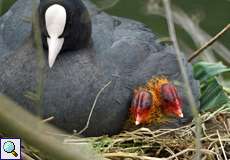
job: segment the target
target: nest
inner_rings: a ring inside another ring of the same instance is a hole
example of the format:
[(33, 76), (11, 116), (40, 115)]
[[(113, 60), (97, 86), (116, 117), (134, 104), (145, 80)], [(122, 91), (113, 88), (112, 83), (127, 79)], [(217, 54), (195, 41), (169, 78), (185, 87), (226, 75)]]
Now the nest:
[[(213, 112), (207, 112), (199, 116), (198, 121), (200, 122), (194, 121), (187, 125), (179, 128), (167, 129), (151, 130), (147, 128), (141, 128), (131, 132), (127, 131), (111, 137), (107, 136), (84, 138), (80, 138), (74, 135), (65, 135), (64, 144), (90, 143), (98, 153), (99, 153), (107, 160), (167, 160), (186, 160), (197, 159), (198, 156), (205, 160), (213, 160), (211, 159), (225, 160), (230, 159), (230, 108), (228, 104)], [(36, 149), (23, 143), (22, 153), (25, 158), (33, 160), (49, 160), (46, 156)]]
[[(200, 123), (200, 127), (196, 127), (195, 123), (194, 121), (188, 125), (179, 128), (171, 129), (163, 129), (152, 131), (147, 128), (141, 128), (137, 130), (130, 132), (125, 132), (115, 136), (111, 137), (106, 136), (89, 138), (80, 139), (81, 142), (84, 141), (93, 144), (94, 148), (103, 155), (106, 159), (119, 160), (154, 160), (163, 159), (167, 160), (176, 159), (174, 160), (186, 159), (190, 160), (196, 158), (196, 156), (200, 156), (203, 159), (229, 159), (230, 157), (230, 109), (223, 107), (218, 110), (212, 113), (206, 113), (199, 116)], [(65, 139), (65, 143), (78, 143), (79, 139), (70, 138)]]

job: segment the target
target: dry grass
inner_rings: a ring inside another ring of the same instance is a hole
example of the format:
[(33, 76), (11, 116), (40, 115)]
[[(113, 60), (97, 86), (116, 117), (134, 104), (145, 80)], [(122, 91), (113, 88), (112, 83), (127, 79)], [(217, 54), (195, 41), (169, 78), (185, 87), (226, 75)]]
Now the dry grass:
[[(196, 152), (195, 139), (196, 141), (195, 132), (195, 126), (193, 122), (188, 125), (179, 128), (173, 129), (163, 129), (152, 131), (147, 128), (141, 128), (137, 130), (130, 132), (124, 132), (118, 135), (111, 137), (106, 136), (100, 137), (88, 138), (80, 139), (72, 137), (70, 138), (65, 138), (64, 143), (73, 144), (79, 143), (83, 143), (87, 142), (92, 144), (97, 150), (103, 154), (105, 158), (116, 160), (124, 159), (141, 160), (153, 160), (161, 158), (166, 160), (175, 159), (186, 159), (190, 160), (190, 159), (194, 158)], [(202, 123), (202, 136), (201, 140), (202, 148), (200, 151), (203, 159), (230, 159), (230, 111), (229, 107), (224, 106), (218, 110), (212, 113), (208, 112), (200, 116)]]
[[(98, 137), (82, 138), (73, 135), (63, 134), (56, 132), (47, 132), (48, 135), (59, 139), (63, 139), (62, 143), (66, 145), (78, 146), (88, 143), (90, 144), (107, 159), (116, 160), (156, 160), (160, 159), (167, 160), (193, 159), (196, 154), (195, 135), (196, 128), (194, 121), (189, 124), (180, 128), (170, 129), (151, 130), (147, 128), (141, 128), (137, 130), (129, 132), (125, 131), (117, 135), (111, 137), (107, 136)], [(211, 159), (226, 160), (230, 158), (230, 103), (213, 112), (208, 112), (200, 115), (202, 132), (201, 143), (202, 144), (201, 153), (202, 159)], [(23, 158), (26, 160), (48, 160), (48, 158), (38, 150), (24, 143), (23, 146)]]

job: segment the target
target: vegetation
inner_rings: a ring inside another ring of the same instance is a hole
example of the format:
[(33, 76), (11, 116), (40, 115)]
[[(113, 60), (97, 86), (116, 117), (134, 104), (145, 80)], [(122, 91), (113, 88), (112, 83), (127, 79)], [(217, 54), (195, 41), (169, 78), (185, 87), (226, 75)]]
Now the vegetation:
[[(156, 160), (161, 158), (166, 160), (175, 159), (191, 159), (196, 157), (204, 159), (230, 159), (230, 89), (223, 85), (225, 80), (222, 78), (222, 74), (230, 71), (230, 68), (221, 63), (217, 63), (215, 54), (223, 58), (229, 57), (229, 50), (220, 43), (216, 42), (211, 46), (212, 50), (205, 49), (202, 55), (203, 60), (196, 61), (193, 65), (194, 75), (201, 85), (201, 95), (200, 100), (201, 114), (194, 113), (195, 117), (194, 121), (187, 125), (179, 128), (171, 129), (163, 129), (152, 131), (146, 128), (141, 128), (131, 132), (126, 132), (110, 137), (106, 136), (86, 138), (80, 138), (75, 135), (68, 135), (45, 123), (49, 120), (43, 121), (31, 115), (19, 107), (7, 98), (0, 94), (0, 127), (2, 136), (7, 137), (15, 135), (22, 137), (24, 141), (23, 146), (23, 155), (24, 159), (32, 160), (55, 159), (73, 160), (94, 159), (121, 159)], [(149, 0), (148, 7), (148, 13), (165, 16), (165, 6), (167, 12), (166, 16), (168, 20), (169, 28), (171, 27), (171, 36), (175, 36), (173, 29), (172, 19), (174, 19), (175, 23), (185, 29), (191, 36), (198, 47), (206, 43), (211, 37), (201, 29), (182, 11), (175, 7), (171, 7), (167, 0), (164, 0), (164, 3), (153, 3), (153, 0)], [(43, 78), (41, 54), (38, 49), (38, 70), (40, 74), (38, 76), (38, 85), (36, 93), (28, 92), (27, 96), (32, 99), (35, 99), (38, 106), (41, 106)], [(39, 47), (39, 37), (35, 34), (37, 44)], [(180, 56), (179, 46), (176, 46), (178, 54)], [(100, 154), (96, 154), (91, 147), (92, 147)], [(172, 38), (173, 44), (178, 40)], [(193, 107), (193, 100), (191, 96), (191, 105)], [(228, 65), (230, 58), (225, 61)], [(229, 24), (225, 29), (229, 31)], [(202, 53), (195, 52), (197, 56)], [(105, 8), (111, 5), (107, 4)], [(186, 78), (183, 80), (186, 82)], [(212, 62), (207, 61), (212, 60)]]

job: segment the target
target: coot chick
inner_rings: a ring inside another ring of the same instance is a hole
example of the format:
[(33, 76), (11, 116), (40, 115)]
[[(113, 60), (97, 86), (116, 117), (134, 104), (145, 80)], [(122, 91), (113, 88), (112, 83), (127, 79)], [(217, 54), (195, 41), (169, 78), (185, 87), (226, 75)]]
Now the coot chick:
[(141, 86), (139, 86), (135, 89), (134, 89), (132, 101), (130, 111), (130, 115), (129, 119), (130, 125), (141, 125), (147, 127), (152, 126), (156, 126), (169, 125), (176, 118), (178, 119), (183, 118), (183, 110), (182, 112), (183, 105), (181, 99), (181, 95), (178, 94), (177, 87), (166, 77), (161, 75), (159, 76), (155, 76), (150, 79), (145, 85)]

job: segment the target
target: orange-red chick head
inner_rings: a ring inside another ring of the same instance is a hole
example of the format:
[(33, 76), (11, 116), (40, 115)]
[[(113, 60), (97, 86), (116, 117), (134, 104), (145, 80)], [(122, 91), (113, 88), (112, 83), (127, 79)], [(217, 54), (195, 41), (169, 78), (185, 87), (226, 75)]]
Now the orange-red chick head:
[(134, 92), (134, 95), (132, 100), (131, 111), (131, 116), (133, 120), (134, 120), (136, 125), (147, 123), (149, 121), (151, 114), (150, 110), (152, 106), (152, 97), (150, 93), (150, 92), (144, 90), (141, 90)]
[(179, 96), (176, 88), (173, 84), (169, 83), (168, 83), (161, 85), (161, 96), (162, 104), (161, 108), (164, 114), (168, 116), (172, 116), (176, 117), (181, 118), (183, 117), (182, 106), (182, 104), (180, 96)]

